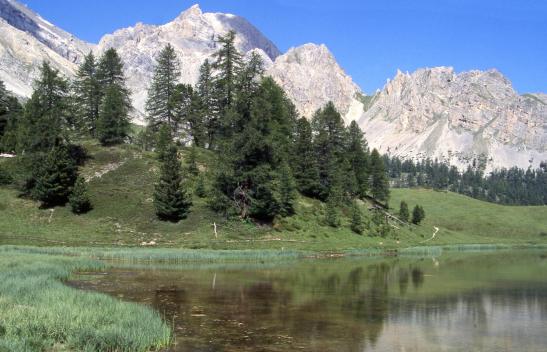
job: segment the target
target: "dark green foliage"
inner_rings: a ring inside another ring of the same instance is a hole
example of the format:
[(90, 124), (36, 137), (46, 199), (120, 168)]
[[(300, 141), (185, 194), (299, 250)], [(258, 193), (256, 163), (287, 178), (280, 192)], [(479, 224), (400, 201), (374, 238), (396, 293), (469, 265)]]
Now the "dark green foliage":
[(190, 136), (196, 146), (204, 146), (206, 141), (206, 133), (204, 117), (201, 110), (202, 106), (199, 96), (196, 93), (191, 85), (183, 84), (178, 84), (175, 88), (174, 102), (175, 102), (174, 112), (175, 118), (179, 126), (181, 127), (184, 137)]
[(220, 131), (220, 122), (218, 102), (215, 86), (216, 84), (212, 75), (212, 68), (208, 60), (205, 60), (203, 64), (200, 68), (200, 73), (196, 88), (196, 100), (199, 104), (199, 118), (203, 125), (206, 136), (203, 146), (207, 146), (209, 149), (213, 149), (216, 145), (218, 134)]
[(295, 212), (294, 205), (296, 198), (296, 188), (294, 180), (292, 176), (291, 171), (288, 165), (284, 164), (280, 169), (280, 188), (279, 192), (280, 196), (280, 204), (281, 208), (280, 215), (285, 216), (292, 216)]
[(30, 153), (37, 152), (42, 152), (48, 150), (60, 142), (66, 140), (67, 131), (68, 95), (68, 86), (66, 80), (59, 76), (59, 72), (51, 67), (46, 61), (41, 66), (40, 78), (34, 82), (34, 90), (32, 95), (25, 105), (25, 111), (18, 130), (18, 151)]
[(22, 107), (16, 98), (10, 95), (6, 90), (2, 81), (0, 81), (0, 152), (15, 152), (17, 145), (17, 130), (23, 111)]
[(3, 167), (4, 166), (0, 164), (0, 185), (8, 185), (12, 183), (13, 183), (14, 180), (13, 177), (9, 171)]
[(87, 186), (85, 181), (82, 177), (78, 177), (75, 183), (71, 193), (69, 197), (69, 202), (71, 206), (71, 209), (74, 214), (83, 214), (87, 212), (92, 209), (92, 205), (87, 192)]
[(99, 117), (99, 109), (102, 95), (101, 88), (97, 75), (98, 65), (92, 51), (84, 57), (84, 62), (80, 65), (73, 83), (73, 100), (78, 121), (81, 127), (85, 129), (85, 133), (90, 135), (96, 137), (97, 122)]
[(339, 210), (338, 209), (339, 204), (338, 195), (331, 192), (331, 194), (327, 200), (326, 204), (325, 215), (325, 221), (327, 225), (335, 228), (340, 226)]
[(133, 143), (141, 147), (143, 151), (146, 151), (150, 150), (156, 145), (157, 141), (156, 135), (151, 128), (145, 127), (137, 133), (136, 137), (134, 138)]
[[(347, 164), (344, 165), (345, 157), (345, 152), (346, 132), (341, 115), (336, 109), (333, 103), (329, 102), (325, 107), (317, 111), (312, 120), (312, 130), (314, 134), (314, 147), (319, 169), (319, 178), (320, 184), (319, 199), (326, 200), (332, 190), (334, 181), (335, 173), (347, 171)], [(344, 185), (342, 189), (346, 190), (348, 185)], [(348, 177), (344, 181), (350, 181)]]
[(216, 100), (222, 114), (227, 108), (231, 106), (235, 98), (237, 91), (237, 84), (236, 80), (242, 67), (242, 59), (241, 55), (235, 46), (235, 39), (236, 33), (233, 31), (229, 31), (225, 36), (221, 36), (218, 40), (220, 48), (214, 55), (215, 60), (212, 67), (217, 71), (216, 81)]
[(365, 197), (369, 188), (369, 175), (370, 171), (368, 167), (368, 146), (363, 133), (355, 121), (352, 121), (348, 129), (348, 133), (349, 141), (347, 151), (347, 156), (351, 167), (351, 171), (354, 175), (356, 184), (356, 196), (363, 198)]
[(77, 169), (70, 157), (67, 147), (63, 145), (59, 145), (51, 149), (51, 150), (44, 159), (42, 164), (38, 165), (38, 170), (35, 179), (35, 185), (32, 192), (34, 197), (42, 202), (43, 206), (47, 207), (60, 205), (64, 205), (68, 200), (77, 177)]
[(418, 225), (422, 222), (425, 217), (425, 212), (422, 206), (416, 205), (413, 210), (412, 217), (412, 223), (416, 225)]
[(351, 215), (351, 224), (350, 226), (352, 231), (358, 234), (363, 234), (365, 227), (363, 221), (363, 216), (361, 210), (358, 205), (356, 201), (355, 200), (352, 204)]
[(125, 77), (123, 71), (123, 63), (115, 48), (110, 48), (100, 58), (97, 70), (97, 78), (103, 92), (110, 86), (117, 86), (119, 89), (124, 91), (124, 95), (127, 99), (126, 103), (129, 103), (129, 91), (125, 87)]
[(180, 64), (174, 49), (169, 43), (160, 53), (156, 64), (153, 80), (148, 92), (148, 98), (146, 104), (146, 109), (149, 126), (156, 131), (161, 124), (166, 124), (170, 129), (173, 136), (178, 132), (179, 118), (175, 116), (176, 107), (179, 103), (176, 98), (176, 87), (180, 78)]
[(187, 162), (187, 170), (189, 174), (195, 176), (199, 174), (199, 169), (197, 163), (197, 155), (196, 146), (191, 146)]
[(124, 143), (123, 142), (128, 135), (130, 126), (128, 115), (128, 108), (125, 102), (126, 98), (123, 91), (116, 85), (112, 85), (107, 88), (101, 105), (97, 127), (97, 136), (102, 145), (106, 146)]
[[(388, 162), (389, 172), (396, 185), (400, 187), (425, 187), (440, 190), (448, 190), (478, 199), (496, 203), (511, 205), (547, 205), (547, 170), (544, 164), (540, 163), (540, 167), (536, 169), (521, 169), (517, 167), (497, 169), (485, 175), (481, 166), (484, 162), (476, 162), (479, 166), (468, 166), (462, 173), (455, 167), (440, 161), (427, 159), (416, 162), (409, 160), (402, 161), (396, 157), (391, 158), (385, 157)], [(417, 182), (412, 182), (415, 178)]]
[(400, 220), (405, 221), (403, 222), (408, 222), (410, 217), (408, 205), (405, 201), (401, 201), (400, 205), (399, 216)]
[(168, 150), (172, 143), (172, 137), (170, 127), (165, 124), (161, 126), (157, 134), (156, 148), (155, 149), (156, 155), (159, 161), (163, 161)]
[(370, 156), (370, 167), (372, 179), (371, 190), (372, 196), (377, 200), (382, 202), (386, 202), (389, 198), (389, 183), (386, 170), (384, 164), (383, 160), (380, 156), (379, 152), (374, 148)]
[(301, 193), (307, 196), (316, 198), (320, 196), (320, 188), (319, 171), (316, 156), (314, 151), (311, 126), (309, 122), (306, 118), (299, 118), (296, 125), (294, 148), (292, 159), (292, 165), (294, 177), (296, 181), (298, 189)]
[(205, 179), (203, 175), (199, 175), (197, 179), (194, 192), (196, 196), (201, 197), (199, 198), (204, 198), (207, 196), (207, 192), (205, 184)]
[(154, 205), (156, 214), (160, 220), (176, 222), (187, 217), (192, 203), (191, 199), (186, 190), (186, 185), (183, 181), (180, 163), (177, 156), (177, 148), (171, 145), (168, 149), (163, 162), (161, 163), (160, 177), (155, 187), (154, 198)]
[[(215, 190), (213, 203), (217, 210), (220, 204), (232, 209), (221, 209), (228, 213), (234, 213), (244, 218), (250, 217), (270, 221), (277, 215), (281, 215), (289, 209), (288, 204), (282, 204), (282, 199), (288, 201), (290, 197), (280, 196), (282, 181), (280, 171), (287, 159), (287, 148), (289, 144), (292, 119), (292, 105), (285, 96), (283, 90), (270, 78), (264, 78), (254, 94), (246, 93), (242, 96), (252, 97), (252, 103), (238, 105), (243, 110), (239, 112), (234, 110), (230, 124), (231, 132), (231, 138), (224, 141), (224, 147), (220, 156), (220, 163), (214, 185)], [(251, 111), (244, 111), (245, 106), (249, 106)], [(248, 114), (248, 118), (242, 117)]]

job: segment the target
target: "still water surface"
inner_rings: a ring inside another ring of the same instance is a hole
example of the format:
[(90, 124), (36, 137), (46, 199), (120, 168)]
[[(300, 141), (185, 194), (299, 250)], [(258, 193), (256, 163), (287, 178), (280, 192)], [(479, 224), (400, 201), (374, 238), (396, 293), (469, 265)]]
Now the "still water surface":
[(114, 269), (101, 275), (83, 276), (70, 284), (86, 289), (101, 291), (127, 300), (149, 305), (160, 312), (174, 329), (175, 341), (172, 351), (394, 351), (408, 352), (421, 351), (547, 351), (547, 251), (517, 251), (488, 253), (447, 254), (434, 258), (361, 258), (330, 260), (309, 260), (280, 264), (196, 266)]

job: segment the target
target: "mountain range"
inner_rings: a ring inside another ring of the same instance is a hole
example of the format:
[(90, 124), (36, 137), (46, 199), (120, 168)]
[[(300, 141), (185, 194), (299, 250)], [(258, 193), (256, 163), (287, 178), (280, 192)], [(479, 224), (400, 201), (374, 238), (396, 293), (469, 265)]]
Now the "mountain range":
[(159, 51), (168, 43), (174, 47), (181, 62), (182, 82), (194, 84), (197, 79), (200, 65), (216, 51), (218, 37), (233, 29), (237, 33), (236, 46), (246, 56), (255, 51), (263, 58), (267, 75), (271, 75), (285, 90), (303, 116), (311, 117), (314, 111), (329, 101), (333, 101), (342, 114), (346, 123), (356, 120), (364, 131), (370, 145), (386, 153), (405, 158), (422, 159), (427, 157), (441, 159), (463, 168), (469, 163), (478, 162), (490, 169), (498, 167), (537, 167), (541, 161), (547, 160), (547, 94), (521, 94), (514, 90), (509, 80), (496, 70), (457, 73), (450, 67), (423, 68), (411, 73), (397, 72), (396, 76), (373, 95), (366, 95), (343, 70), (325, 45), (307, 44), (290, 49), (282, 54), (275, 44), (244, 18), (230, 14), (202, 12), (199, 6), (195, 5), (184, 11), (171, 22), (161, 25), (138, 24), (106, 35), (96, 44), (88, 43), (57, 27), (15, 0), (0, 0), (0, 78), (9, 90), (22, 97), (28, 97), (32, 91), (32, 82), (37, 76), (41, 61), (46, 60), (68, 77), (74, 74), (84, 55), (91, 51), (99, 54), (111, 47), (116, 49), (124, 61), (128, 86), (132, 92), (135, 122), (143, 123), (145, 99)]

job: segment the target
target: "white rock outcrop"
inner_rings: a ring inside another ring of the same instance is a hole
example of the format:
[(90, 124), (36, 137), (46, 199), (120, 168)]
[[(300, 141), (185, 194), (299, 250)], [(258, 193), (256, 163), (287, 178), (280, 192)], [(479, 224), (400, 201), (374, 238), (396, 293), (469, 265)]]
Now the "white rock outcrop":
[(486, 161), (489, 168), (517, 165), (521, 167), (536, 166), (543, 160), (547, 160), (547, 105), (542, 99), (542, 94), (520, 96), (512, 87), (511, 82), (496, 70), (463, 72), (457, 75), (451, 67), (435, 67), (437, 68), (420, 69), (411, 74), (398, 72), (394, 79), (389, 81), (382, 90), (373, 97), (369, 108), (358, 121), (366, 133), (370, 144), (378, 147), (381, 151), (407, 158), (419, 159), (427, 157), (442, 159), (463, 167), (474, 159)]

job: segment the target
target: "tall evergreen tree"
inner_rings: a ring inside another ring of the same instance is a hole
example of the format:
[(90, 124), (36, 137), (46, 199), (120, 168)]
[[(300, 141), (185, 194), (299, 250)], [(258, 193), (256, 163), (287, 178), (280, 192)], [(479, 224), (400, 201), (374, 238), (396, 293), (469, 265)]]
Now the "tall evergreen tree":
[(157, 134), (156, 148), (155, 149), (156, 155), (159, 161), (164, 161), (166, 154), (172, 143), (171, 131), (168, 125), (164, 124), (160, 128)]
[(34, 90), (32, 95), (25, 105), (24, 115), (21, 121), (18, 138), (18, 151), (30, 153), (47, 151), (61, 141), (67, 139), (67, 120), (68, 106), (67, 102), (68, 90), (68, 85), (66, 80), (60, 76), (58, 70), (53, 69), (46, 61), (41, 66), (40, 76), (34, 83)]
[(218, 41), (220, 48), (214, 55), (214, 59), (213, 68), (217, 71), (216, 84), (217, 101), (221, 112), (224, 112), (234, 101), (237, 89), (237, 78), (242, 66), (242, 58), (240, 53), (235, 46), (235, 39), (236, 33), (233, 31), (229, 31), (226, 35), (219, 37)]
[(327, 199), (332, 188), (334, 176), (335, 177), (334, 173), (338, 172), (344, 163), (345, 153), (346, 132), (342, 118), (331, 101), (325, 107), (317, 111), (312, 120), (312, 129), (314, 136), (314, 147), (319, 169), (320, 183), (320, 193), (319, 198), (323, 200)]
[(0, 80), (0, 152), (14, 152), (17, 145), (17, 129), (22, 113), (22, 107), (16, 98), (10, 95), (8, 91), (5, 88), (4, 83)]
[(286, 161), (288, 157), (284, 146), (289, 144), (290, 134), (280, 132), (291, 129), (290, 124), (291, 119), (287, 111), (291, 111), (283, 91), (271, 78), (264, 78), (261, 83), (250, 105), (251, 109), (248, 121), (240, 126), (242, 130), (233, 134), (232, 138), (225, 141), (225, 147), (220, 156), (219, 170), (215, 182), (215, 198), (213, 206), (220, 211), (220, 205), (233, 209), (235, 213), (244, 218), (251, 217), (266, 220), (271, 220), (276, 216), (282, 214), (287, 205), (281, 204), (280, 187), (280, 175), (278, 171)]
[(81, 176), (77, 178), (71, 193), (69, 196), (69, 202), (71, 206), (71, 209), (74, 214), (83, 214), (91, 210), (92, 208), (91, 202), (88, 195), (86, 183), (83, 177)]
[(320, 196), (320, 187), (319, 172), (316, 155), (314, 151), (311, 126), (309, 122), (306, 118), (303, 117), (297, 120), (294, 145), (294, 151), (292, 157), (292, 166), (293, 172), (297, 185), (299, 191), (304, 195), (316, 198)]
[(83, 63), (79, 67), (73, 84), (74, 100), (78, 120), (81, 122), (83, 128), (85, 128), (87, 133), (93, 137), (96, 137), (97, 122), (99, 115), (99, 110), (101, 98), (101, 88), (97, 74), (98, 65), (92, 51), (84, 59)]
[(103, 92), (110, 86), (116, 86), (123, 91), (129, 102), (129, 92), (126, 87), (124, 74), (123, 70), (124, 66), (122, 59), (114, 48), (111, 48), (104, 52), (99, 61), (97, 71), (97, 78)]
[(280, 176), (280, 188), (279, 192), (280, 196), (280, 206), (281, 208), (280, 215), (285, 216), (290, 216), (295, 213), (295, 209), (294, 205), (296, 198), (296, 187), (290, 169), (287, 164), (283, 164), (279, 170)]
[(410, 217), (408, 205), (405, 201), (401, 201), (400, 205), (399, 216), (400, 220), (405, 221), (403, 222), (408, 222)]
[(212, 71), (212, 67), (208, 60), (206, 59), (200, 68), (200, 71), (198, 81), (196, 85), (196, 101), (199, 105), (199, 111), (200, 119), (203, 123), (206, 135), (206, 139), (205, 143), (209, 149), (214, 149), (220, 129), (220, 123), (219, 110), (217, 96), (215, 89), (215, 82)]
[(372, 196), (377, 200), (381, 202), (386, 202), (389, 198), (389, 183), (383, 160), (380, 156), (379, 152), (374, 148), (370, 156), (370, 166), (372, 179), (371, 190)]
[(179, 122), (175, 115), (176, 103), (176, 87), (181, 77), (180, 63), (173, 47), (169, 44), (166, 45), (159, 55), (155, 69), (153, 80), (148, 92), (148, 98), (146, 104), (146, 109), (149, 126), (154, 129), (158, 129), (160, 124), (167, 124), (171, 129), (172, 135), (175, 135), (178, 130), (178, 126)]
[(174, 114), (176, 120), (179, 126), (181, 127), (185, 137), (190, 137), (196, 146), (204, 146), (206, 138), (205, 122), (201, 110), (201, 102), (199, 97), (196, 93), (191, 85), (183, 84), (178, 84), (175, 88), (175, 92), (174, 99), (175, 103)]
[(354, 173), (357, 186), (357, 193), (356, 195), (362, 198), (365, 197), (369, 187), (368, 182), (369, 177), (368, 162), (368, 146), (363, 133), (355, 121), (352, 121), (348, 129), (348, 136), (349, 138), (347, 155), (353, 172)]
[(8, 121), (7, 116), (9, 111), (8, 104), (8, 99), (9, 97), (3, 81), (0, 81), (0, 139), (2, 138), (5, 133)]
[(77, 168), (70, 157), (66, 146), (60, 145), (53, 148), (47, 155), (39, 167), (36, 178), (36, 184), (33, 190), (34, 197), (42, 202), (42, 205), (47, 207), (66, 204), (77, 177)]
[(154, 205), (156, 213), (159, 219), (163, 220), (176, 222), (187, 217), (192, 203), (190, 196), (186, 189), (186, 185), (183, 181), (180, 163), (177, 156), (177, 148), (172, 144), (168, 150), (164, 160), (161, 166), (160, 177), (155, 187), (154, 198)]
[(363, 234), (364, 230), (363, 216), (360, 208), (356, 201), (352, 201), (351, 218), (351, 224), (350, 226), (352, 231), (358, 234)]
[(102, 145), (107, 146), (123, 143), (129, 132), (130, 125), (128, 116), (128, 112), (123, 91), (118, 88), (115, 84), (107, 87), (100, 109), (99, 118), (97, 125), (97, 136)]
[(199, 175), (199, 170), (197, 162), (197, 151), (195, 146), (191, 146), (187, 162), (187, 169), (189, 174), (195, 176)]
[(416, 225), (418, 225), (422, 222), (425, 217), (425, 213), (424, 209), (420, 205), (416, 205), (413, 210), (412, 217), (412, 223)]

